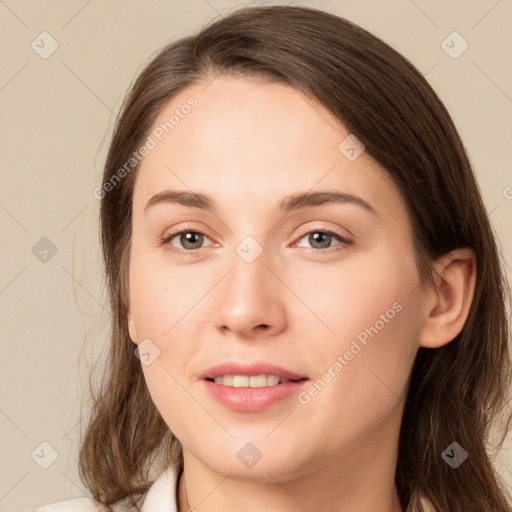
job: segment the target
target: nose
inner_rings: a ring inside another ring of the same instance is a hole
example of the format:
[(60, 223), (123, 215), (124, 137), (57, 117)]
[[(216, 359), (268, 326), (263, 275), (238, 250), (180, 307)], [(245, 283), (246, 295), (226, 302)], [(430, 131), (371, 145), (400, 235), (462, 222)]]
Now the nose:
[(238, 338), (251, 339), (258, 337), (270, 337), (279, 334), (286, 326), (286, 312), (285, 303), (287, 290), (278, 277), (279, 272), (272, 263), (272, 258), (268, 250), (264, 250), (254, 261), (246, 260), (236, 252), (230, 261), (230, 270), (222, 281), (215, 289), (216, 296), (215, 301), (216, 306), (215, 317), (216, 326), (226, 334), (230, 333)]

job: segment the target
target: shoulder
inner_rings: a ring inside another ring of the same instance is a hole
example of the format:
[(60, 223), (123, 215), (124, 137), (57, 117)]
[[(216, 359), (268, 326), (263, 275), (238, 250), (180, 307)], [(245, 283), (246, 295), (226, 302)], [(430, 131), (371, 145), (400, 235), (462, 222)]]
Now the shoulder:
[[(25, 511), (26, 512), (102, 512), (107, 509), (102, 505), (89, 498), (77, 498), (46, 505)], [(110, 506), (114, 512), (129, 512), (131, 509), (123, 507), (122, 505)]]
[[(146, 512), (177, 512), (175, 487), (177, 483), (177, 474), (171, 466), (159, 475), (156, 481), (154, 481), (144, 500), (143, 507)], [(90, 498), (78, 498), (59, 502), (39, 507), (33, 508), (23, 512), (104, 512), (108, 509), (103, 505)], [(134, 512), (133, 508), (130, 504), (128, 499), (123, 499), (110, 506), (112, 512)]]

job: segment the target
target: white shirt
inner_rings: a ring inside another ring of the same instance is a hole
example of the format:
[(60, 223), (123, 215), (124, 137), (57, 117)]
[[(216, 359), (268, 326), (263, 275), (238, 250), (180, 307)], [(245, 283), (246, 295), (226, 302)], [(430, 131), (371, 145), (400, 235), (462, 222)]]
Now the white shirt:
[[(168, 468), (160, 475), (150, 488), (147, 493), (141, 508), (143, 512), (177, 512), (177, 507), (175, 491), (175, 474), (172, 468)], [(28, 510), (25, 512), (101, 512), (102, 509), (100, 504), (89, 498), (77, 498), (46, 505), (39, 508)], [(132, 509), (116, 506), (112, 506), (114, 512), (130, 512)]]

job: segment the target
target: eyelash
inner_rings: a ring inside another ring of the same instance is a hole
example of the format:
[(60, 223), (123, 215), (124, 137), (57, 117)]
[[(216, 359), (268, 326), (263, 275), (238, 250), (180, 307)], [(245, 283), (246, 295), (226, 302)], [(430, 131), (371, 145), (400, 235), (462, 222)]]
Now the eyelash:
[[(299, 241), (307, 235), (313, 233), (320, 233), (332, 236), (341, 243), (333, 247), (322, 249), (309, 248), (312, 253), (319, 254), (317, 253), (324, 254), (338, 252), (353, 244), (352, 241), (332, 231), (324, 229), (310, 229), (302, 232), (296, 241)], [(208, 235), (199, 229), (195, 228), (186, 228), (167, 235), (160, 239), (160, 244), (166, 246), (167, 249), (174, 254), (181, 256), (192, 256), (198, 249), (189, 250), (176, 248), (169, 244), (171, 240), (178, 235), (186, 233), (191, 233), (200, 234), (208, 238)]]

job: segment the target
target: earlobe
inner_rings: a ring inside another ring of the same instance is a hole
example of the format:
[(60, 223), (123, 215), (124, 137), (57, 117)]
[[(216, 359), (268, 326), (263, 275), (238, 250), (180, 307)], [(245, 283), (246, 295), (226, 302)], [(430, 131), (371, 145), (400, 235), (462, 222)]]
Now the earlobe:
[(460, 333), (467, 319), (473, 298), (476, 279), (476, 258), (474, 252), (468, 248), (458, 248), (440, 257), (435, 263), (434, 277), (435, 285), (426, 292), (422, 320), (418, 341), (420, 346), (428, 348), (437, 348), (450, 342)]

